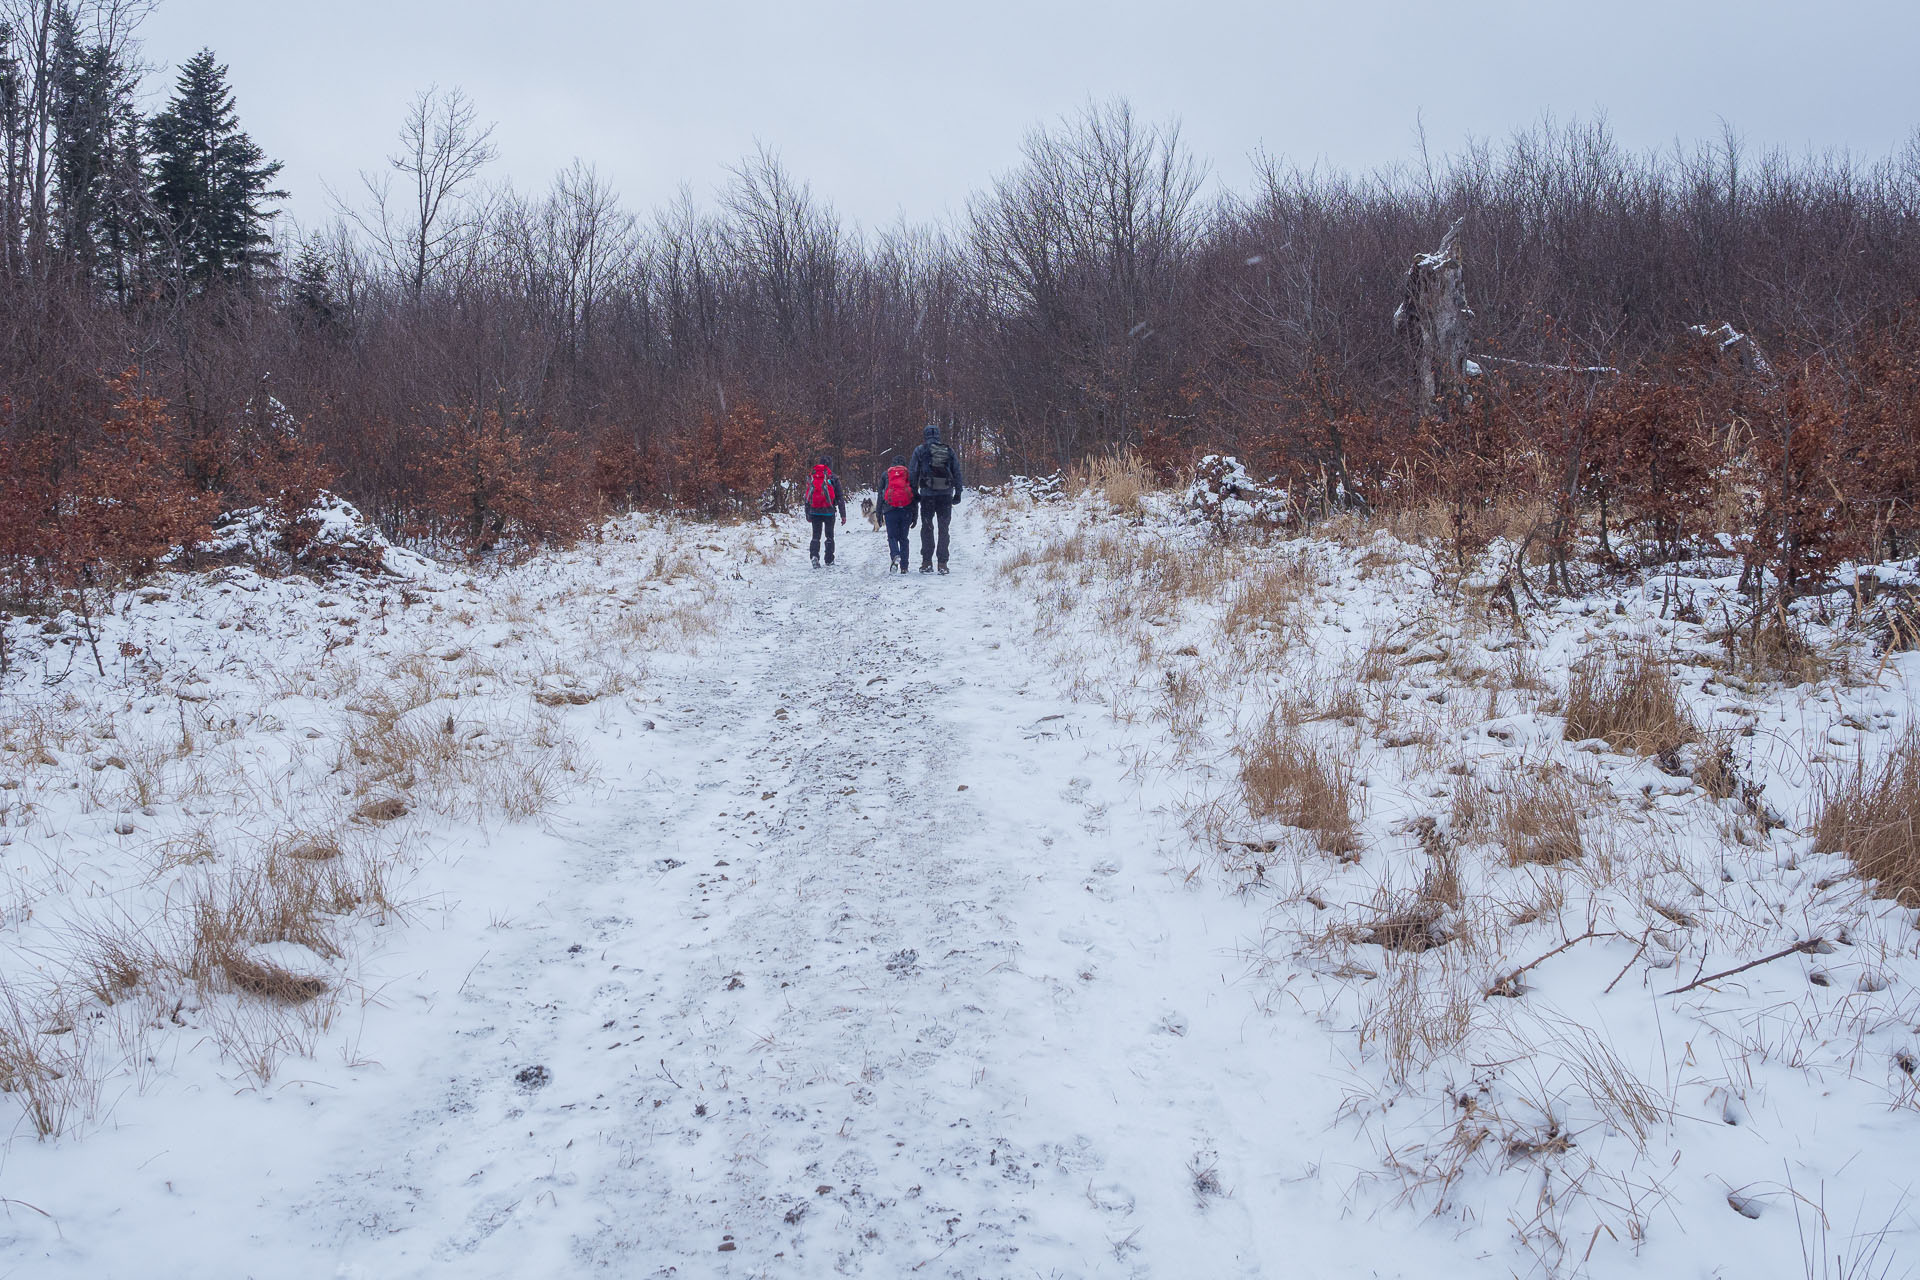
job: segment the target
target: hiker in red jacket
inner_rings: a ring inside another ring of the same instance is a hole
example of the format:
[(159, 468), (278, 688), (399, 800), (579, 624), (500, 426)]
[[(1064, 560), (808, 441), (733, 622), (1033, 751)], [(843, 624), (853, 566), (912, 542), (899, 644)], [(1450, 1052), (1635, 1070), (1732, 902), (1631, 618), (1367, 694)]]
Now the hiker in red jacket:
[(835, 559), (834, 520), (836, 508), (842, 525), (846, 522), (845, 498), (828, 456), (822, 454), (812, 469), (806, 488), (806, 508), (812, 531), (810, 553), (812, 565), (817, 568), (821, 563), (821, 546), (823, 531), (825, 542), (825, 563), (830, 567)]
[(907, 574), (910, 549), (907, 533), (917, 519), (917, 500), (909, 475), (909, 469), (903, 456), (895, 456), (877, 486), (877, 507), (884, 520), (890, 555), (890, 571)]

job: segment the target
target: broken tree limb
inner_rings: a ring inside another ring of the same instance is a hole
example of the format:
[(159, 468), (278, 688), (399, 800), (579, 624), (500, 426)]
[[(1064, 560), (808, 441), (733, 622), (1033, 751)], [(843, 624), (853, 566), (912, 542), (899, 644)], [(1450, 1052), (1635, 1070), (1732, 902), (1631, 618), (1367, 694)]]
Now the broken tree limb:
[(1720, 353), (1732, 352), (1746, 370), (1771, 379), (1775, 370), (1751, 336), (1736, 329), (1729, 323), (1722, 323), (1719, 327), (1711, 329), (1703, 324), (1689, 326), (1688, 332), (1707, 342), (1714, 344)]
[(1609, 994), (1619, 981), (1624, 978), (1633, 965), (1644, 953), (1652, 932), (1652, 926), (1648, 926), (1644, 931), (1633, 954), (1621, 970), (1603, 990), (1603, 994)]
[(1570, 949), (1579, 943), (1596, 937), (1619, 936), (1613, 931), (1590, 930), (1577, 937), (1570, 939), (1530, 962), (1512, 971), (1497, 981), (1485, 991), (1484, 998), (1499, 996), (1513, 998), (1521, 994), (1518, 979), (1525, 973), (1549, 959)]
[(1470, 360), (1476, 363), (1501, 365), (1541, 372), (1571, 373), (1591, 376), (1618, 375), (1622, 370), (1612, 366), (1585, 366), (1545, 363), (1475, 353)]
[(1823, 944), (1824, 939), (1815, 937), (1798, 943), (1792, 946), (1731, 969), (1699, 978), (1682, 987), (1663, 993), (1668, 996), (1681, 994), (1712, 982), (1741, 973), (1764, 964), (1792, 955), (1813, 951)]

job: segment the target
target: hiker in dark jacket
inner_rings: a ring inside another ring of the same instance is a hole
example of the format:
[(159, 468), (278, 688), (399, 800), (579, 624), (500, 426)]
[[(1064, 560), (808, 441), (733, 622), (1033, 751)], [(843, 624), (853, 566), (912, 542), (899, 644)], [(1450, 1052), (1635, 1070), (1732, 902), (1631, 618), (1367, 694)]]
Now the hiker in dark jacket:
[(831, 567), (835, 559), (834, 518), (837, 509), (841, 525), (846, 523), (846, 511), (844, 494), (832, 469), (828, 455), (821, 455), (812, 470), (806, 486), (806, 506), (812, 532), (810, 551), (812, 564), (817, 568), (821, 562), (821, 546), (823, 532), (825, 543), (825, 563)]
[(949, 550), (948, 533), (952, 507), (960, 502), (963, 490), (962, 475), (957, 453), (942, 441), (940, 427), (930, 422), (925, 429), (923, 443), (915, 450), (909, 467), (910, 481), (918, 498), (920, 525), (921, 573), (934, 572), (936, 556), (939, 572), (946, 574)]
[(895, 568), (902, 574), (907, 573), (910, 551), (908, 531), (916, 523), (917, 502), (904, 456), (895, 456), (890, 467), (882, 475), (877, 485), (876, 507), (884, 520), (890, 555), (890, 574)]

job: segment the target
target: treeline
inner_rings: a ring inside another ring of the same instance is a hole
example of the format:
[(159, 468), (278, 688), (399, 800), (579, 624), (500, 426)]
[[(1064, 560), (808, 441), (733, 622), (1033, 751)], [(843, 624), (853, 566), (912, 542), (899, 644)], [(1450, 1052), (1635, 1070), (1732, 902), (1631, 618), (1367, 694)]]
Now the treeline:
[[(585, 162), (533, 193), (490, 181), (491, 131), (463, 94), (429, 89), (410, 105), (387, 163), (338, 196), (329, 226), (272, 236), (275, 166), (247, 138), (215, 57), (196, 57), (154, 119), (134, 111), (134, 6), (125, 0), (0, 0), (0, 311), (0, 557), (16, 595), (103, 573), (227, 509), (336, 487), (397, 534), (473, 550), (569, 535), (606, 504), (670, 503), (712, 511), (757, 509), (811, 450), (831, 449), (856, 478), (939, 420), (982, 474), (1049, 471), (1106, 450), (1132, 449), (1169, 475), (1201, 450), (1231, 450), (1327, 504), (1451, 501), (1461, 526), (1501, 492), (1539, 492), (1551, 513), (1540, 537), (1564, 548), (1601, 529), (1609, 562), (1664, 553), (1723, 519), (1756, 544), (1810, 536), (1824, 557), (1911, 545), (1920, 249), (1920, 141), (1883, 160), (1751, 154), (1731, 135), (1690, 150), (1631, 153), (1600, 124), (1543, 124), (1512, 139), (1365, 175), (1264, 161), (1251, 190), (1216, 195), (1175, 129), (1142, 122), (1121, 102), (1033, 131), (1016, 166), (981, 190), (950, 226), (855, 228), (766, 151), (737, 163), (714, 200), (631, 212)], [(1411, 348), (1391, 323), (1407, 268), (1458, 220), (1479, 381), (1444, 406), (1418, 403)], [(1724, 325), (1749, 336), (1765, 370), (1695, 333)]]

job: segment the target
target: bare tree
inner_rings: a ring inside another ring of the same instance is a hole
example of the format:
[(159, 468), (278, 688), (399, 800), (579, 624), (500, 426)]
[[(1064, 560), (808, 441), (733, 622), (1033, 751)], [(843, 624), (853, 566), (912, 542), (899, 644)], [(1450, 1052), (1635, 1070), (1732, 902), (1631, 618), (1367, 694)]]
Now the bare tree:
[[(495, 124), (479, 125), (475, 106), (459, 86), (445, 91), (432, 85), (418, 93), (408, 106), (399, 134), (400, 150), (388, 157), (389, 173), (360, 175), (372, 206), (364, 210), (351, 209), (335, 198), (340, 210), (372, 238), (378, 250), (417, 300), (430, 278), (465, 248), (468, 241), (483, 223), (481, 212), (462, 200), (462, 193), (498, 154), (492, 140)], [(404, 206), (395, 209), (395, 174), (402, 180)]]
[(557, 307), (565, 325), (568, 359), (578, 359), (581, 348), (591, 346), (597, 312), (611, 281), (618, 278), (626, 257), (634, 252), (634, 217), (620, 208), (617, 196), (592, 166), (578, 160), (556, 177), (546, 205), (544, 220), (546, 239), (559, 284)]
[(1023, 165), (969, 207), (976, 290), (1002, 346), (994, 362), (1007, 409), (1046, 431), (1054, 464), (1064, 463), (1089, 448), (1139, 443), (1173, 395), (1192, 261), (1203, 228), (1196, 199), (1206, 171), (1182, 146), (1177, 126), (1144, 127), (1124, 101), (1094, 108), (1057, 130), (1037, 129), (1025, 143)]

